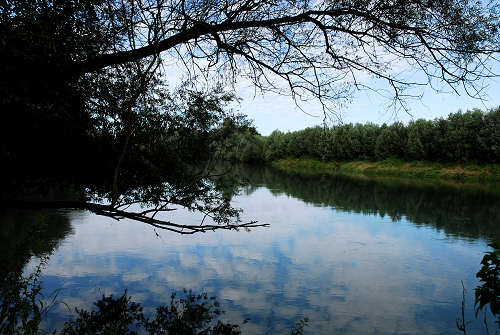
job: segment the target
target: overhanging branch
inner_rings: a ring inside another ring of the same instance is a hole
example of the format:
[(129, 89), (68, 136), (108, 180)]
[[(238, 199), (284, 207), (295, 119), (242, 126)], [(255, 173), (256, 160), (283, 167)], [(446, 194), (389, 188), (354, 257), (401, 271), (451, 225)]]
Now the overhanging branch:
[(7, 207), (29, 209), (43, 209), (47, 208), (64, 209), (73, 209), (86, 210), (98, 215), (109, 217), (116, 220), (120, 220), (125, 218), (145, 223), (156, 228), (173, 232), (185, 235), (218, 230), (232, 230), (247, 229), (259, 227), (269, 227), (269, 224), (259, 223), (256, 221), (251, 221), (244, 223), (239, 223), (219, 225), (209, 224), (189, 225), (177, 224), (173, 222), (154, 218), (147, 215), (150, 211), (136, 212), (121, 210), (114, 206), (81, 201), (6, 201), (2, 203), (2, 207)]

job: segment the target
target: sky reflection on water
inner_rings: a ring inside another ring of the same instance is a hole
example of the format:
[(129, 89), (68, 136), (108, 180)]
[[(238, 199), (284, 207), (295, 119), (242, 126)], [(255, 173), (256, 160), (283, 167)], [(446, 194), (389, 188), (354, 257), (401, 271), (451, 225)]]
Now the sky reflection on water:
[[(403, 218), (397, 222), (386, 216), (358, 214), (311, 204), (259, 186), (247, 195), (238, 196), (233, 202), (244, 209), (245, 216), (271, 224), (270, 228), (255, 229), (250, 232), (216, 232), (185, 237), (161, 231), (159, 239), (152, 228), (140, 223), (128, 221), (115, 221), (83, 212), (69, 212), (73, 231), (51, 257), (42, 279), (46, 292), (60, 288), (58, 299), (66, 304), (58, 304), (49, 315), (48, 327), (57, 327), (73, 313), (67, 306), (90, 309), (102, 294), (122, 294), (124, 289), (151, 312), (158, 305), (166, 303), (172, 291), (179, 291), (184, 288), (206, 292), (217, 297), (226, 311), (224, 318), (240, 324), (247, 317), (250, 322), (242, 326), (243, 333), (287, 333), (293, 324), (303, 317), (309, 317), (309, 333), (385, 333), (453, 333), (461, 302), (461, 279), (468, 290), (468, 315), (472, 318), (473, 288), (478, 284), (474, 277), (486, 247), (486, 241), (452, 237), (429, 226), (415, 225)], [(198, 220), (197, 215), (176, 213), (176, 220)], [(478, 321), (472, 327), (481, 327)]]

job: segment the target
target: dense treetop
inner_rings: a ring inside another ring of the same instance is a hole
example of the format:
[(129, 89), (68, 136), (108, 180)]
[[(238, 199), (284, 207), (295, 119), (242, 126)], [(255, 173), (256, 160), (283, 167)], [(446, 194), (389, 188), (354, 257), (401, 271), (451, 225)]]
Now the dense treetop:
[(293, 157), (297, 158), (306, 157), (327, 161), (372, 160), (370, 161), (382, 160), (393, 157), (409, 161), (418, 160), (422, 161), (462, 163), (467, 162), (500, 163), (500, 107), (486, 112), (478, 110), (453, 113), (447, 117), (430, 120), (418, 119), (406, 125), (400, 122), (380, 125), (370, 123), (364, 124), (345, 124), (332, 127), (315, 127), (292, 132), (283, 132), (276, 130), (267, 137), (262, 137), (250, 132), (247, 127), (238, 128), (218, 149), (219, 157), (230, 160), (247, 162), (268, 161)]

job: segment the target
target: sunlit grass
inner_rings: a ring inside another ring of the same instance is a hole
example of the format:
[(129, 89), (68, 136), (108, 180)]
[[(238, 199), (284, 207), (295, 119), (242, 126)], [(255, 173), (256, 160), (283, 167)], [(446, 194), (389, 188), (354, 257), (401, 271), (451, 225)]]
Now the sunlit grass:
[(500, 181), (500, 165), (496, 164), (478, 165), (473, 163), (461, 164), (457, 164), (417, 161), (408, 162), (393, 158), (389, 158), (379, 162), (363, 161), (333, 162), (324, 162), (308, 158), (289, 158), (287, 159), (282, 159), (272, 162), (272, 166), (281, 170), (311, 175), (318, 174), (337, 174), (352, 175), (383, 176), (391, 176), (407, 178), (434, 179), (454, 180), (461, 181), (488, 181), (496, 182)]

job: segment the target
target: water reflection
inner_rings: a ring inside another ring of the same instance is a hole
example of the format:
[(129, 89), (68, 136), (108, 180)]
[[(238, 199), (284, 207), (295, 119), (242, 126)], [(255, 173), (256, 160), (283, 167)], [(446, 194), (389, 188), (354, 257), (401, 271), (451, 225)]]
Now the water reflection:
[[(104, 294), (121, 295), (126, 287), (135, 301), (140, 302), (147, 313), (153, 313), (156, 306), (164, 304), (172, 293), (187, 288), (217, 296), (226, 311), (225, 318), (231, 320), (251, 320), (240, 327), (244, 334), (287, 333), (304, 316), (310, 319), (309, 332), (316, 333), (452, 333), (456, 331), (455, 321), (460, 312), (462, 279), (468, 291), (466, 315), (473, 316), (473, 288), (479, 285), (475, 276), (489, 240), (498, 237), (498, 206), (492, 195), (417, 188), (406, 185), (383, 187), (374, 183), (339, 179), (306, 180), (254, 168), (249, 171), (238, 169), (233, 170), (250, 181), (246, 193), (233, 199), (235, 206), (241, 206), (248, 217), (271, 224), (270, 228), (257, 229), (250, 232), (220, 232), (191, 236), (181, 236), (165, 233), (157, 237), (154, 231), (140, 223), (129, 221), (116, 222), (108, 218), (82, 213), (71, 213), (71, 226), (73, 230), (56, 249), (43, 273), (42, 280), (46, 293), (60, 288), (59, 299), (69, 306), (87, 309)], [(65, 321), (76, 316), (63, 303), (51, 310), (44, 325), (46, 329), (61, 328)], [(468, 333), (480, 333), (484, 330), (480, 322), (475, 322)], [(200, 218), (187, 213), (181, 218), (186, 222), (197, 222)]]
[[(38, 325), (45, 310), (38, 302), (40, 297), (41, 287), (38, 281), (42, 266), (37, 267), (33, 272), (27, 275), (22, 272), (32, 256), (42, 259), (42, 264), (52, 254), (62, 240), (72, 232), (69, 218), (65, 215), (52, 210), (25, 211), (17, 210), (8, 210), (2, 209), (0, 215), (0, 334), (38, 334)], [(22, 326), (22, 331), (17, 332), (18, 326)]]
[(377, 180), (336, 176), (313, 177), (300, 175), (288, 174), (266, 168), (249, 168), (243, 165), (233, 168), (233, 172), (248, 180), (249, 184), (246, 193), (250, 194), (259, 186), (263, 186), (269, 189), (276, 195), (285, 194), (317, 206), (330, 206), (341, 211), (371, 215), (375, 214), (383, 217), (388, 216), (394, 221), (399, 221), (403, 218), (418, 226), (425, 225), (444, 231), (447, 235), (464, 238), (476, 239), (480, 238), (494, 241), (500, 239), (500, 230), (497, 225), (500, 220), (500, 194), (482, 188), (478, 185), (470, 187), (436, 182), (429, 184), (415, 183), (394, 179)]
[[(92, 310), (75, 309), (76, 317), (65, 322), (62, 329), (49, 332), (55, 335), (102, 334), (146, 334), (155, 335), (160, 334), (183, 335), (187, 334), (210, 335), (241, 335), (240, 324), (225, 321), (221, 319), (224, 313), (215, 297), (209, 297), (206, 292), (196, 293), (184, 290), (179, 296), (174, 292), (167, 303), (157, 307), (151, 316), (145, 314), (143, 306), (128, 295), (126, 290), (119, 298), (112, 295), (103, 295), (101, 299), (95, 302)], [(7, 292), (3, 290), (0, 299), (0, 333), (7, 335), (21, 334), (28, 335), (34, 335), (48, 332), (40, 327), (41, 320), (49, 309), (58, 302), (54, 298), (50, 305), (44, 305), (39, 299), (41, 286), (39, 280), (42, 263), (35, 272), (20, 278), (18, 282), (21, 290)], [(291, 330), (290, 335), (302, 335), (309, 319), (303, 318)], [(244, 319), (242, 325), (249, 320)]]
[(0, 209), (0, 274), (9, 271), (22, 269), (29, 260), (31, 256), (42, 256), (50, 254), (57, 248), (60, 242), (72, 232), (70, 218), (65, 213), (52, 210), (36, 210)]

